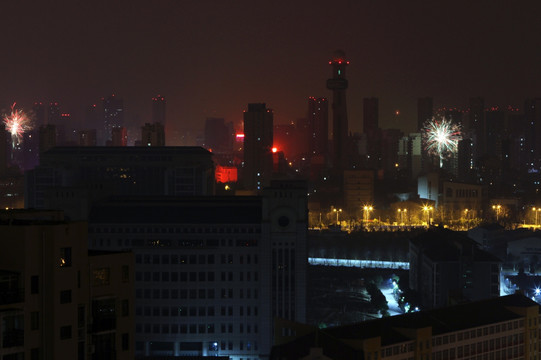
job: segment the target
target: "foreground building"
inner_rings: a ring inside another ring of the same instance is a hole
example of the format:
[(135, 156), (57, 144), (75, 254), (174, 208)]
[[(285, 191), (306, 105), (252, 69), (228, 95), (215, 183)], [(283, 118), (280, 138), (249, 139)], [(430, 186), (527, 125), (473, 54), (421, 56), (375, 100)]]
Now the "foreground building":
[(183, 356), (228, 356), (234, 360), (263, 358), (269, 355), (273, 340), (272, 325), (274, 316), (305, 322), (307, 256), (306, 252), (307, 220), (306, 186), (303, 181), (273, 182), (260, 196), (117, 198), (94, 206), (90, 216), (89, 232), (91, 249), (104, 250), (130, 250), (135, 253), (136, 309), (136, 357)]
[(539, 305), (521, 294), (516, 294), (508, 296), (433, 310), (412, 313), (379, 319), (351, 325), (322, 329), (286, 322), (277, 322), (276, 334), (287, 334), (296, 333), (296, 337), (284, 336), (277, 338), (278, 345), (273, 348), (271, 358), (283, 360), (296, 359), (312, 359), (391, 360), (408, 359), (423, 360), (427, 359), (438, 360), (483, 359), (501, 360), (506, 359), (539, 359), (540, 327)]
[(133, 289), (133, 280), (130, 275), (133, 268), (133, 256), (129, 253), (88, 253), (86, 240), (87, 226), (85, 222), (66, 222), (61, 211), (1, 211), (0, 216), (0, 340), (0, 359), (82, 359), (133, 359), (134, 354)]

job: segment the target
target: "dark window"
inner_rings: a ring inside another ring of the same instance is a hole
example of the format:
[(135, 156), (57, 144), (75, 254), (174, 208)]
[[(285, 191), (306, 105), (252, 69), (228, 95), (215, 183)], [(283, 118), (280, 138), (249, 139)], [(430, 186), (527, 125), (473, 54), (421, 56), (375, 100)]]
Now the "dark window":
[(60, 327), (60, 338), (61, 340), (70, 339), (72, 336), (72, 330), (71, 326), (64, 326)]
[(129, 333), (125, 333), (123, 334), (122, 335), (122, 350), (125, 350), (123, 351), (129, 350)]
[(31, 312), (31, 330), (39, 330), (39, 312), (35, 311), (36, 312)]
[(39, 292), (39, 276), (35, 275), (33, 276), (31, 276), (30, 282), (31, 294), (38, 294)]
[(62, 304), (71, 303), (72, 301), (72, 297), (71, 290), (60, 291), (60, 303)]
[(122, 316), (129, 316), (129, 300), (127, 299), (123, 300), (122, 301), (121, 305), (122, 307)]

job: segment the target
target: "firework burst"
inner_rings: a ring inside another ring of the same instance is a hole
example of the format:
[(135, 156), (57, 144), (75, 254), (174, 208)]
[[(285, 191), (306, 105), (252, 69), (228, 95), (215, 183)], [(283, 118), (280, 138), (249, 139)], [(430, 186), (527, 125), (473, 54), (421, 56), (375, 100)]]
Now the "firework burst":
[(425, 123), (423, 131), (423, 137), (425, 149), (428, 153), (439, 157), (440, 163), (440, 169), (443, 165), (443, 159), (457, 152), (458, 148), (458, 143), (462, 138), (460, 125), (452, 123), (451, 121), (444, 118), (438, 119), (434, 118)]
[(24, 132), (32, 129), (32, 123), (30, 118), (21, 110), (17, 110), (15, 107), (16, 103), (12, 104), (10, 113), (3, 116), (4, 123), (8, 132), (10, 132), (12, 139), (12, 145), (14, 148), (17, 144), (21, 143)]

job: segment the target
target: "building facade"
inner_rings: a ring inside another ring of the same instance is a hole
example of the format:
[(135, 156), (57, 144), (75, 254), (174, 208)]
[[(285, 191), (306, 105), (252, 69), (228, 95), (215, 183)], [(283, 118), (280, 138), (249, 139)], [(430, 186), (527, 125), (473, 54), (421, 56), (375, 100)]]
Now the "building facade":
[(455, 360), (490, 359), (496, 360), (513, 359), (523, 359), (534, 360), (539, 358), (540, 327), (539, 304), (519, 294), (498, 298), (429, 311), (423, 311), (379, 319), (351, 325), (325, 329), (316, 329), (305, 325), (282, 323), (284, 330), (293, 329), (297, 334), (296, 339), (286, 338), (280, 339), (281, 344), (273, 348), (271, 359), (330, 359), (401, 360), (405, 359), (422, 360)]
[(133, 257), (130, 253), (100, 254), (89, 255), (87, 248), (87, 224), (83, 222), (65, 222), (62, 211), (43, 211), (12, 210), (0, 212), (0, 265), (0, 305), (1, 337), (0, 353), (1, 359), (93, 359), (134, 359), (133, 280), (130, 274), (133, 270)]
[(305, 322), (306, 284), (306, 247), (307, 225), (306, 185), (301, 182), (278, 182), (263, 190), (263, 196), (123, 199), (113, 200), (93, 208), (90, 219), (90, 248), (104, 250), (131, 250), (135, 253), (136, 309), (136, 356), (228, 356), (232, 359), (255, 359), (267, 357), (273, 342), (272, 319), (278, 317)]

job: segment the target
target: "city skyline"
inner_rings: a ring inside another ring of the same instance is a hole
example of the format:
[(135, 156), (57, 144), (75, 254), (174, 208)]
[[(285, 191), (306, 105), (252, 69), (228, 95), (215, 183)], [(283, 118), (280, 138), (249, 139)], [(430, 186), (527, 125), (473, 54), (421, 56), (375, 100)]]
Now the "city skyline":
[(201, 130), (207, 117), (221, 117), (239, 124), (246, 103), (265, 102), (274, 112), (277, 124), (287, 123), (306, 116), (306, 101), (310, 96), (331, 98), (331, 92), (324, 87), (331, 72), (328, 62), (336, 49), (343, 49), (351, 63), (348, 69), (348, 116), (350, 131), (362, 131), (362, 98), (379, 97), (381, 127), (415, 130), (417, 97), (434, 97), (434, 106), (466, 106), (470, 97), (482, 96), (487, 106), (511, 104), (522, 109), (525, 99), (539, 96), (541, 48), (537, 36), (541, 26), (534, 18), (541, 5), (531, 1), (519, 4), (497, 5), (489, 2), (437, 4), (425, 1), (410, 3), (364, 3), (310, 1), (261, 3), (244, 1), (225, 3), (214, 1), (189, 2), (157, 1), (71, 3), (67, 1), (55, 1), (51, 4), (10, 3), (1, 5), (4, 14), (9, 14), (0, 26), (6, 36), (2, 76), (4, 86), (0, 93), (0, 108), (7, 110), (14, 101), (28, 111), (34, 101), (59, 101), (63, 112), (72, 113), (76, 121), (83, 121), (85, 107), (113, 93), (125, 100), (127, 124), (138, 126), (151, 120), (152, 98), (159, 93), (168, 99), (166, 131)]

